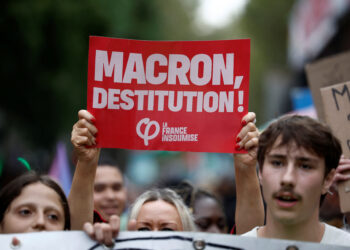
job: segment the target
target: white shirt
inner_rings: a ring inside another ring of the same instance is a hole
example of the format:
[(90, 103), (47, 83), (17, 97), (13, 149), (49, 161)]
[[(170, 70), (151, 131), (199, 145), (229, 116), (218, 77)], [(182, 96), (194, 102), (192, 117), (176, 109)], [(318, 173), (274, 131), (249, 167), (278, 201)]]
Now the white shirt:
[[(325, 225), (325, 230), (324, 234), (320, 243), (325, 244), (339, 245), (346, 246), (350, 246), (350, 233), (344, 231), (340, 229), (330, 225), (324, 223)], [(250, 231), (244, 234), (242, 234), (242, 236), (253, 237), (258, 237), (258, 236), (257, 232), (259, 227), (255, 227)]]

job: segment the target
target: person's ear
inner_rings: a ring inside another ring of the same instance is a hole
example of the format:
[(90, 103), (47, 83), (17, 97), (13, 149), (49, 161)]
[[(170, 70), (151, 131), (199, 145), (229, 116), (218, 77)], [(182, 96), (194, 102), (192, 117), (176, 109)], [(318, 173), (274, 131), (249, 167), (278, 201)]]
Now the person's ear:
[(335, 173), (335, 169), (332, 169), (327, 175), (324, 179), (322, 189), (322, 193), (323, 195), (327, 193), (331, 186), (333, 182), (333, 180)]

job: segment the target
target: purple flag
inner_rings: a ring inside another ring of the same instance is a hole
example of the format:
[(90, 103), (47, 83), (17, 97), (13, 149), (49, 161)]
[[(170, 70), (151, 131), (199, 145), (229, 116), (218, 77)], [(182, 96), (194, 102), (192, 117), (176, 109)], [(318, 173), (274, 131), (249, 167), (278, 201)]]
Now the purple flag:
[(64, 191), (66, 195), (68, 195), (71, 187), (72, 177), (70, 169), (69, 162), (67, 158), (66, 145), (62, 142), (58, 142), (56, 148), (56, 154), (51, 166), (49, 173), (49, 176), (58, 181)]

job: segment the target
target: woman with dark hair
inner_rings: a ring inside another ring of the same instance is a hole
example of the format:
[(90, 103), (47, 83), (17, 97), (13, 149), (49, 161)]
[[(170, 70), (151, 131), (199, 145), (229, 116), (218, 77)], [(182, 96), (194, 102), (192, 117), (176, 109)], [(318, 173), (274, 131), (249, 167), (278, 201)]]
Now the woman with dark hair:
[(18, 233), (44, 231), (66, 230), (70, 230), (70, 216), (68, 202), (63, 191), (58, 184), (47, 176), (43, 176), (39, 175), (34, 172), (29, 172), (18, 177), (6, 185), (0, 192), (0, 233)]
[[(31, 171), (17, 177), (0, 190), (0, 233), (21, 233), (46, 231), (75, 230), (82, 230), (84, 222), (92, 222), (92, 214), (93, 210), (92, 195), (94, 175), (88, 174), (95, 171), (100, 150), (94, 146), (86, 155), (85, 152), (86, 148), (95, 144), (95, 142), (87, 141), (82, 141), (78, 146), (74, 144), (77, 157), (77, 163), (68, 200), (59, 184), (47, 176), (41, 175)], [(12, 241), (12, 245), (17, 247), (21, 243), (15, 236)], [(87, 192), (80, 192), (84, 188), (88, 190)]]

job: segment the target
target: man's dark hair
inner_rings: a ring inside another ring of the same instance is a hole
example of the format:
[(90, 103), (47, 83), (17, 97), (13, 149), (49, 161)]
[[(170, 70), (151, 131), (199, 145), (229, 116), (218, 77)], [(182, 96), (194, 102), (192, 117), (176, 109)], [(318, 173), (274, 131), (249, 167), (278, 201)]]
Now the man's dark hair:
[(260, 135), (259, 139), (258, 156), (257, 154), (260, 170), (262, 170), (266, 154), (269, 152), (279, 136), (281, 139), (279, 146), (287, 145), (292, 142), (296, 143), (297, 147), (303, 148), (325, 159), (325, 178), (332, 169), (337, 168), (342, 152), (341, 145), (339, 141), (332, 133), (328, 126), (309, 117), (297, 115), (285, 115), (270, 124), (266, 130)]
[(221, 202), (218, 197), (211, 193), (203, 189), (197, 188), (196, 188), (188, 181), (182, 181), (179, 185), (174, 188), (175, 192), (180, 195), (184, 202), (194, 214), (194, 209), (196, 201), (197, 201), (203, 198), (210, 198), (216, 201), (221, 208), (223, 207)]
[(116, 161), (107, 155), (100, 155), (100, 157), (98, 163), (98, 167), (106, 167), (106, 166), (114, 168), (119, 172), (121, 176), (124, 184), (122, 185), (126, 184), (124, 182), (125, 181), (124, 178), (123, 172), (122, 170), (116, 162)]
[[(227, 226), (227, 220), (225, 212), (224, 207), (221, 200), (215, 195), (203, 189), (197, 188), (192, 185), (189, 181), (182, 181), (178, 186), (174, 188), (175, 192), (182, 198), (185, 204), (190, 210), (192, 214), (196, 214), (196, 203), (200, 200), (208, 198), (214, 200), (220, 208), (224, 216), (224, 223), (223, 227), (226, 228)], [(202, 225), (197, 224), (196, 220), (195, 222), (200, 229), (204, 230), (208, 229)]]

